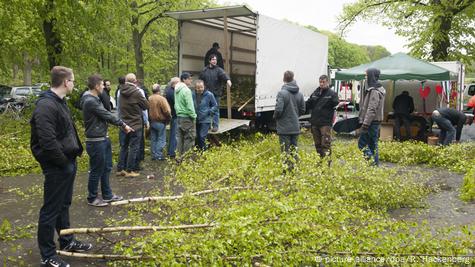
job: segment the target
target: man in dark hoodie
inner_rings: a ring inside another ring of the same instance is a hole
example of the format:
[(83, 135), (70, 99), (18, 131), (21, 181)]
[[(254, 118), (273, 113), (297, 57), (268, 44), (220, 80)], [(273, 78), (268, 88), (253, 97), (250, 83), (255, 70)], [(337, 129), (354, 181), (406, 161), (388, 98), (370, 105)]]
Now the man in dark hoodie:
[(321, 75), (319, 78), (319, 86), (310, 96), (306, 103), (307, 110), (311, 110), (311, 117), (310, 122), (312, 126), (311, 129), (316, 150), (320, 157), (324, 157), (331, 154), (331, 140), (332, 126), (335, 110), (339, 102), (337, 93), (329, 89), (329, 80), (327, 75)]
[(460, 141), (462, 131), (464, 124), (471, 125), (473, 122), (473, 115), (469, 114), (465, 114), (462, 112), (454, 109), (446, 108), (440, 108), (432, 112), (432, 120), (436, 123), (440, 130), (439, 140), (439, 144), (443, 146), (451, 144), (454, 140), (454, 137), (457, 142)]
[(140, 175), (139, 170), (138, 161), (141, 137), (143, 134), (143, 126), (144, 124), (142, 111), (149, 108), (148, 102), (140, 91), (136, 86), (136, 76), (132, 73), (126, 74), (126, 81), (124, 85), (120, 87), (120, 107), (119, 105), (121, 119), (134, 130), (128, 133), (125, 138), (123, 147), (121, 146), (119, 166), (125, 166), (125, 170), (118, 170), (121, 175), (128, 177), (136, 177)]
[[(114, 115), (103, 106), (99, 97), (103, 92), (104, 88), (101, 76), (97, 75), (93, 75), (88, 78), (88, 86), (89, 90), (85, 92), (81, 99), (81, 105), (83, 113), (83, 118), (85, 127), (86, 145), (86, 150), (89, 156), (89, 163), (90, 169), (88, 183), (88, 194), (87, 201), (89, 205), (97, 207), (107, 206), (108, 202), (118, 201), (124, 198), (120, 196), (114, 195), (110, 187), (109, 178), (112, 167), (112, 154), (111, 143), (108, 134), (108, 122), (121, 127), (126, 134), (133, 130), (115, 115)], [(101, 187), (102, 199), (98, 195), (98, 187), (100, 181)]]
[[(40, 211), (38, 225), (38, 241), (42, 266), (70, 267), (70, 265), (57, 256), (54, 235), (55, 229), (59, 235), (60, 230), (70, 228), (69, 213), (69, 208), (72, 202), (73, 186), (77, 168), (76, 158), (82, 154), (83, 150), (78, 134), (65, 99), (66, 95), (72, 93), (74, 86), (74, 75), (72, 69), (60, 66), (54, 66), (51, 71), (51, 89), (41, 94), (38, 99), (30, 121), (31, 127), (31, 137), (30, 146), (35, 159), (39, 162), (45, 178), (44, 185), (44, 200)], [(73, 235), (61, 235), (59, 239), (60, 249), (64, 251), (77, 252), (83, 252), (91, 249), (92, 245), (88, 243), (83, 243), (75, 239)]]
[[(299, 92), (299, 88), (294, 78), (294, 73), (291, 71), (285, 71), (283, 79), (284, 84), (282, 87), (277, 96), (275, 109), (273, 117), (276, 121), (277, 127), (277, 133), (279, 136), (279, 142), (281, 146), (281, 150), (286, 153), (286, 165), (289, 170), (293, 169), (293, 164), (297, 159), (297, 155), (296, 151), (298, 146), (298, 137), (300, 133), (299, 116), (305, 114), (305, 103), (303, 95)], [(288, 157), (293, 156), (293, 160)]]
[(407, 139), (412, 139), (410, 127), (411, 125), (411, 119), (410, 115), (414, 110), (414, 105), (413, 98), (410, 96), (408, 91), (404, 91), (396, 97), (392, 105), (394, 113), (396, 138), (397, 140), (401, 140), (401, 131), (400, 133), (401, 123), (405, 127), (406, 135)]
[(367, 159), (373, 158), (375, 166), (379, 166), (378, 139), (380, 125), (384, 118), (384, 100), (386, 91), (379, 81), (380, 70), (375, 68), (369, 68), (366, 72), (366, 86), (360, 106), (359, 121), (362, 124), (360, 136), (358, 142), (359, 149), (362, 150)]

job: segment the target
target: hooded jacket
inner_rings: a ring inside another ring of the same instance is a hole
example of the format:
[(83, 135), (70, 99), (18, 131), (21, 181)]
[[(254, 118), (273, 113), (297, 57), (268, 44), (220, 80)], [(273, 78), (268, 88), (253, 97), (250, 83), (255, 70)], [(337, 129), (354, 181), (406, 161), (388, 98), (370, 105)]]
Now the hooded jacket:
[(292, 81), (283, 85), (277, 96), (275, 109), (273, 118), (276, 120), (277, 128), (277, 134), (286, 135), (300, 134), (299, 116), (305, 114), (305, 103), (303, 95), (299, 92), (299, 88), (295, 81)]
[(85, 128), (85, 134), (87, 138), (98, 138), (107, 136), (108, 124), (109, 123), (119, 126), (123, 126), (124, 122), (105, 108), (100, 98), (97, 96), (92, 95), (89, 91), (86, 91), (81, 98), (81, 106), (83, 113), (83, 117)]
[(333, 124), (333, 120), (335, 111), (335, 107), (337, 106), (339, 102), (337, 93), (329, 88), (323, 90), (319, 87), (313, 92), (309, 98), (306, 103), (307, 110), (311, 110), (311, 117), (310, 121), (313, 126), (330, 126)]
[(364, 125), (369, 126), (373, 122), (381, 122), (384, 117), (384, 100), (386, 92), (385, 88), (381, 86), (379, 79), (380, 71), (377, 69), (371, 68), (367, 70), (367, 82), (369, 87), (363, 92), (363, 98), (360, 104), (359, 122)]
[(193, 98), (195, 105), (195, 109), (197, 116), (197, 122), (200, 123), (211, 123), (212, 121), (212, 117), (219, 111), (216, 100), (212, 93), (207, 90), (205, 90), (199, 98), (197, 92), (193, 92)]
[(120, 88), (120, 97), (119, 95), (120, 103), (119, 107), (121, 119), (128, 125), (135, 130), (141, 129), (143, 125), (143, 115), (142, 110), (148, 110), (149, 106), (148, 102), (142, 94), (137, 87), (129, 83), (124, 84), (119, 86)]
[(178, 117), (196, 119), (197, 116), (195, 110), (194, 103), (191, 90), (184, 83), (180, 82), (175, 85), (175, 109), (177, 116)]
[(52, 91), (48, 90), (41, 94), (36, 102), (36, 106), (30, 121), (31, 131), (30, 147), (35, 158), (40, 164), (48, 163), (63, 167), (64, 166), (82, 154), (83, 150), (79, 137), (68, 107), (66, 101), (62, 99)]

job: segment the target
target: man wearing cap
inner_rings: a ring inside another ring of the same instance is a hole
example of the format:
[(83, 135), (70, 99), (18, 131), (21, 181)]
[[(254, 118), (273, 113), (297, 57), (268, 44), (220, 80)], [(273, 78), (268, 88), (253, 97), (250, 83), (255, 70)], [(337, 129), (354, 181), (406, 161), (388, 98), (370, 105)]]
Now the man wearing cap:
[(214, 54), (217, 58), (217, 64), (220, 68), (224, 69), (224, 67), (222, 55), (219, 51), (220, 46), (219, 45), (217, 42), (214, 42), (212, 46), (207, 52), (204, 58), (204, 66), (206, 67), (209, 63), (210, 58), (209, 57)]
[(444, 146), (452, 143), (455, 136), (456, 142), (460, 141), (462, 129), (464, 124), (470, 125), (473, 121), (473, 115), (469, 114), (465, 114), (462, 112), (454, 109), (446, 108), (440, 108), (433, 111), (432, 115), (432, 119), (437, 125), (440, 130), (439, 140), (439, 144)]
[(175, 86), (175, 109), (177, 117), (177, 123), (178, 127), (177, 132), (177, 150), (181, 158), (182, 158), (185, 153), (193, 147), (195, 143), (196, 133), (196, 129), (195, 120), (197, 116), (195, 111), (194, 104), (192, 96), (192, 92), (189, 88), (192, 82), (191, 74), (187, 72), (183, 72), (180, 77), (181, 82), (177, 83)]
[(216, 100), (218, 107), (218, 113), (214, 114), (213, 121), (212, 131), (215, 132), (218, 130), (219, 124), (219, 111), (220, 99), (223, 93), (223, 82), (225, 82), (229, 87), (233, 86), (229, 77), (226, 73), (225, 73), (223, 69), (217, 65), (217, 56), (213, 54), (210, 56), (209, 65), (204, 68), (200, 74), (199, 79), (204, 81), (205, 87), (208, 90), (213, 94)]

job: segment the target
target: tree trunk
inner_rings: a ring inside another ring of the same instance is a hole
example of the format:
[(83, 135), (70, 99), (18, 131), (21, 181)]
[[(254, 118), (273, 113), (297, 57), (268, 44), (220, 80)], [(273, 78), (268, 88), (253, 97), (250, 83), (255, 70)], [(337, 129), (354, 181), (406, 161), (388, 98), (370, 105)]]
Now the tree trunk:
[(24, 61), (23, 70), (23, 84), (26, 85), (30, 86), (32, 83), (32, 70), (33, 60), (30, 60), (28, 53), (24, 53), (23, 56)]
[(19, 70), (19, 66), (16, 64), (14, 64), (12, 69), (13, 71), (12, 79), (14, 82), (17, 78)]
[(433, 61), (445, 61), (449, 60), (448, 55), (450, 44), (450, 31), (452, 26), (453, 14), (446, 13), (440, 15), (436, 17), (434, 23), (438, 26), (438, 30), (434, 33), (432, 43), (432, 48), (431, 55)]
[(139, 32), (136, 28), (136, 26), (132, 25), (133, 29), (132, 33), (134, 50), (135, 57), (136, 73), (137, 80), (143, 82), (144, 78), (144, 67), (143, 69), (144, 64), (142, 46), (142, 37)]
[(45, 18), (43, 21), (43, 32), (46, 44), (47, 56), (50, 69), (53, 67), (61, 64), (62, 43), (59, 35), (56, 31), (55, 26), (56, 22), (56, 18), (49, 18), (48, 14), (52, 14), (54, 10), (54, 0), (48, 0), (45, 6), (46, 11), (43, 17)]

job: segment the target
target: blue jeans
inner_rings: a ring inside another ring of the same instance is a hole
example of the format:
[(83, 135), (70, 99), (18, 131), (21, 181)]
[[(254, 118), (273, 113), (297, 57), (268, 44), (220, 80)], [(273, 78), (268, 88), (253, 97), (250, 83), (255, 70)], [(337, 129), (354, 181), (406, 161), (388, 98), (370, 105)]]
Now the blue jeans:
[(281, 148), (281, 152), (285, 154), (285, 158), (284, 163), (287, 167), (287, 169), (291, 170), (293, 169), (295, 164), (298, 160), (297, 147), (298, 149), (298, 139), (299, 135), (298, 134), (294, 134), (292, 135), (279, 135), (279, 141)]
[(111, 199), (113, 196), (109, 181), (110, 173), (112, 169), (112, 156), (111, 143), (109, 138), (104, 139), (106, 140), (96, 142), (86, 141), (86, 150), (89, 156), (89, 162), (90, 170), (88, 182), (88, 195), (87, 199), (90, 204), (97, 198), (98, 194), (98, 185), (100, 180), (102, 197), (104, 199)]
[(208, 134), (208, 131), (210, 128), (211, 123), (197, 123), (197, 144), (200, 149), (205, 150), (206, 150), (207, 146), (206, 145), (206, 138)]
[(164, 123), (160, 122), (152, 121), (150, 127), (151, 151), (152, 160), (159, 160), (164, 159), (163, 154), (163, 150), (166, 144), (166, 126)]
[[(56, 255), (56, 246), (54, 240), (55, 231), (59, 234), (60, 230), (70, 228), (69, 210), (72, 200), (73, 190), (73, 186), (77, 168), (76, 160), (72, 160), (64, 166), (59, 166), (49, 163), (42, 163), (41, 166), (45, 178), (44, 185), (44, 191), (43, 195), (44, 199), (39, 215), (37, 238), (40, 252), (42, 259), (46, 259)], [(74, 239), (73, 235), (65, 235), (59, 237), (60, 249), (66, 246)]]
[(374, 159), (374, 164), (379, 167), (379, 161), (378, 140), (379, 136), (380, 122), (372, 122), (370, 126), (369, 127), (367, 132), (361, 133), (358, 142), (358, 148), (363, 151), (363, 152), (365, 156), (368, 160), (372, 158)]
[(177, 122), (177, 118), (175, 117), (176, 118), (172, 118), (170, 124), (169, 140), (168, 147), (168, 156), (171, 157), (175, 157), (176, 155), (177, 139), (176, 140)]
[(121, 149), (126, 146), (126, 138), (127, 134), (124, 131), (120, 130), (119, 131), (119, 142), (121, 150), (120, 150), (118, 163), (117, 166), (117, 171), (119, 172), (126, 169), (126, 165), (128, 153), (128, 149), (124, 149), (126, 150), (124, 151)]
[(437, 124), (440, 130), (439, 143), (442, 145), (448, 145), (454, 141), (456, 134), (456, 130), (455, 128), (449, 120), (440, 115), (437, 115), (433, 114), (432, 116), (432, 120)]
[(120, 166), (124, 167), (124, 170), (129, 171), (127, 172), (134, 171), (138, 171), (138, 161), (142, 132), (143, 134), (142, 128), (136, 130), (125, 135), (124, 142), (123, 146), (121, 146), (119, 167)]

